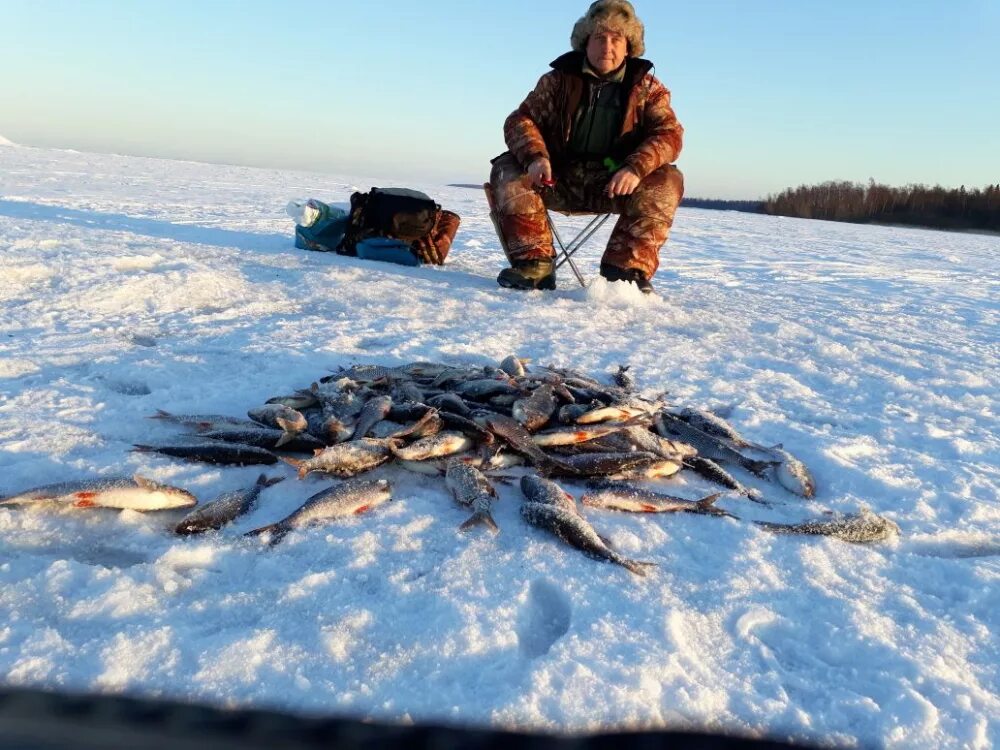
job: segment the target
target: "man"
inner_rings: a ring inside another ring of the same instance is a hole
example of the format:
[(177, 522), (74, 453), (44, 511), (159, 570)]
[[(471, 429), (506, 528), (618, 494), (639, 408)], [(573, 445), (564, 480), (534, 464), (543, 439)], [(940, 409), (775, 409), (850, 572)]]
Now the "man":
[(555, 289), (554, 249), (545, 209), (592, 213), (620, 214), (601, 262), (600, 273), (606, 280), (634, 282), (645, 294), (654, 291), (650, 280), (659, 265), (659, 250), (666, 240), (683, 193), (683, 175), (672, 163), (680, 153), (683, 130), (670, 105), (670, 92), (651, 74), (652, 63), (644, 59), (644, 28), (627, 0), (597, 0), (576, 23), (571, 34), (572, 51), (559, 57), (516, 111), (504, 123), (504, 138), (510, 151), (494, 159), (490, 180), (499, 232), (511, 266), (498, 275), (500, 286), (517, 289)]

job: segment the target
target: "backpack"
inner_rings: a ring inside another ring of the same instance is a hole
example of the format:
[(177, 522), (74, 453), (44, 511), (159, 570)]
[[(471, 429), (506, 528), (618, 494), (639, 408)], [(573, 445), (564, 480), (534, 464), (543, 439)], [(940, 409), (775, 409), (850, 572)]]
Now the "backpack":
[(355, 255), (357, 243), (370, 237), (389, 237), (411, 243), (428, 235), (434, 226), (440, 206), (424, 193), (403, 188), (373, 188), (369, 193), (355, 192), (350, 199), (349, 222), (345, 236), (338, 249), (342, 254)]

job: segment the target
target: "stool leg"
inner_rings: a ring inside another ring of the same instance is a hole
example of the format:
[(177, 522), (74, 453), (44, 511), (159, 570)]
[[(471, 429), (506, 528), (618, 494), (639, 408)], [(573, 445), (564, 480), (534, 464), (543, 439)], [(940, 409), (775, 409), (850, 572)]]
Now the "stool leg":
[(550, 216), (547, 212), (546, 216), (552, 233), (560, 249), (560, 258), (556, 265), (557, 270), (563, 263), (568, 263), (575, 275), (581, 287), (586, 287), (586, 282), (572, 258), (561, 238)]

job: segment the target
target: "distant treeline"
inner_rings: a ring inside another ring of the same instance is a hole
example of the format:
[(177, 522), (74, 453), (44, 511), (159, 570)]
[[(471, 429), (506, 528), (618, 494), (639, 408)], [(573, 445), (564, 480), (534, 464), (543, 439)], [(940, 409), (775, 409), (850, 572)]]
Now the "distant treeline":
[(739, 211), (755, 213), (762, 213), (764, 204), (762, 201), (740, 200), (720, 200), (714, 199), (692, 198), (684, 197), (681, 204), (683, 207)]
[(1000, 184), (967, 190), (965, 186), (950, 190), (939, 186), (911, 185), (899, 188), (878, 184), (872, 179), (867, 186), (857, 183), (833, 181), (814, 186), (800, 186), (769, 197), (763, 204), (763, 212), (772, 215), (862, 223), (870, 222), (913, 225), (945, 229), (973, 229), (1000, 230)]

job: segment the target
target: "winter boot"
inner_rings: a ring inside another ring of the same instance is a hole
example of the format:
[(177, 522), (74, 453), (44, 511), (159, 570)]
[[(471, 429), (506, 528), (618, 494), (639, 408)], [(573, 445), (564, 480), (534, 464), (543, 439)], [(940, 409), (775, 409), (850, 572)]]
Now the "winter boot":
[(610, 282), (623, 281), (636, 284), (643, 294), (653, 294), (654, 288), (650, 281), (642, 271), (636, 268), (624, 269), (602, 263), (600, 267), (600, 275)]
[(555, 267), (552, 259), (537, 259), (533, 260), (514, 261), (511, 268), (503, 269), (497, 277), (497, 283), (502, 287), (523, 290), (554, 290), (556, 286)]

